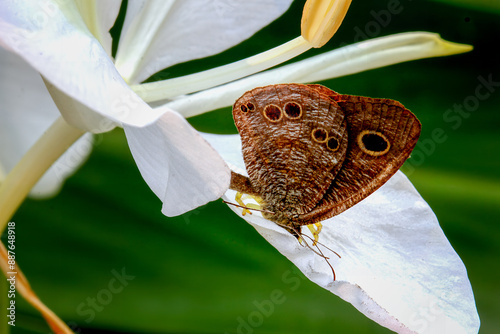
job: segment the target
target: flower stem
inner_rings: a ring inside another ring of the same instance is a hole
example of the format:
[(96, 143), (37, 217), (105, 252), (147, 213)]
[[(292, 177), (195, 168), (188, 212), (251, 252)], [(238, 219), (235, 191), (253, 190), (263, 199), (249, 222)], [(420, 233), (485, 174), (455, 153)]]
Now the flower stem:
[[(15, 275), (14, 273), (16, 290), (21, 295), (36, 309), (40, 312), (54, 333), (59, 334), (74, 334), (72, 330), (51, 310), (41, 301), (31, 288), (29, 283), (20, 268), (16, 264)], [(13, 277), (12, 271), (9, 267), (8, 262), (8, 252), (4, 244), (0, 241), (0, 268), (6, 276)], [(7, 319), (1, 319), (7, 323), (8, 317)], [(0, 275), (0, 279), (3, 279), (2, 275)]]
[(130, 86), (141, 98), (147, 102), (158, 101), (185, 94), (191, 93), (213, 87), (256, 73), (286, 61), (310, 49), (312, 45), (302, 37), (300, 36), (288, 42), (272, 49), (242, 60), (222, 66), (201, 72), (180, 77), (161, 81)]
[(10, 172), (0, 186), (0, 235), (4, 230), (9, 220), (28, 194), (31, 189), (57, 159), (78, 139), (82, 136), (85, 132), (67, 124), (62, 117), (59, 117), (51, 126), (28, 151)]
[(2, 183), (6, 176), (5, 172), (4, 171), (3, 167), (0, 163), (0, 184)]
[(10, 329), (8, 323), (8, 318), (7, 318), (9, 310), (8, 309), (9, 305), (8, 290), (7, 278), (3, 272), (0, 272), (0, 310), (1, 308), (0, 316), (2, 317), (2, 321), (0, 323), (0, 333), (10, 334)]

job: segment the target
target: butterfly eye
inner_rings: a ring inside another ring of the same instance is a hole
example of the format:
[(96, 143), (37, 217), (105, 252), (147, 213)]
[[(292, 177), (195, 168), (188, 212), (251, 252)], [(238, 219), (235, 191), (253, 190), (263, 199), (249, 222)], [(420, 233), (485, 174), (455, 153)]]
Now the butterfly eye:
[(312, 138), (317, 142), (322, 143), (326, 141), (327, 139), (327, 133), (324, 129), (320, 128), (317, 128), (312, 131)]
[(363, 152), (373, 156), (379, 156), (384, 154), (388, 152), (390, 148), (390, 143), (386, 136), (379, 132), (370, 130), (363, 130), (358, 136), (357, 141), (358, 145)]
[(264, 110), (264, 115), (268, 120), (272, 122), (276, 122), (280, 120), (282, 116), (282, 112), (280, 108), (278, 106), (274, 105), (270, 104), (272, 105), (267, 105)]
[(254, 104), (250, 102), (249, 102), (245, 104), (243, 104), (240, 106), (240, 110), (245, 113), (249, 111), (253, 111), (255, 108)]
[(285, 113), (288, 117), (292, 119), (296, 119), (301, 117), (302, 109), (300, 105), (294, 102), (289, 102), (285, 104), (284, 109)]
[(327, 142), (327, 146), (330, 150), (334, 151), (338, 150), (339, 146), (337, 139), (333, 138), (329, 138)]

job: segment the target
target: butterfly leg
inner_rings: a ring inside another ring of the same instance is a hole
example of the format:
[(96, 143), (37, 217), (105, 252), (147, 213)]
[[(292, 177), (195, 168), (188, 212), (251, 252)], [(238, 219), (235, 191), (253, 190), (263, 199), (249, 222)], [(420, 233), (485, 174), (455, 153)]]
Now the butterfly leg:
[(235, 200), (240, 206), (244, 208), (242, 214), (243, 216), (247, 214), (252, 214), (251, 209), (260, 210), (261, 206), (258, 204), (252, 203), (247, 203), (249, 204), (244, 203), (244, 200), (249, 198), (253, 199), (258, 203), (259, 203), (260, 199), (258, 197), (241, 193), (242, 192), (237, 192), (235, 198)]
[[(258, 195), (258, 194), (253, 188), (248, 177), (239, 174), (232, 171), (231, 176), (230, 189), (234, 190), (237, 192), (235, 197), (235, 201), (244, 209), (241, 215), (252, 214), (251, 209), (259, 211), (263, 211), (261, 206), (262, 200)], [(257, 204), (253, 203), (245, 204), (243, 200), (250, 199), (256, 200)]]
[(316, 246), (317, 243), (319, 238), (319, 235), (322, 229), (322, 225), (319, 221), (318, 223), (316, 223), (308, 225), (307, 226), (311, 232), (314, 238), (313, 246)]

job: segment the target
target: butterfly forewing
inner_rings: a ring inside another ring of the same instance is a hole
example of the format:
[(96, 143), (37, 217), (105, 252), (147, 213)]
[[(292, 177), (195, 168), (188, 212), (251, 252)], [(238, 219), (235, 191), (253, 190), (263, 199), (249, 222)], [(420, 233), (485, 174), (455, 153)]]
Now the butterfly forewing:
[[(347, 125), (344, 113), (337, 103), (318, 91), (305, 85), (290, 84), (286, 85), (276, 85), (253, 89), (236, 101), (233, 110), (233, 117), (242, 139), (243, 153), (244, 159), (251, 184), (264, 200), (266, 208), (284, 219), (311, 211), (323, 197), (343, 163), (348, 145)], [(277, 216), (272, 220), (281, 220)]]

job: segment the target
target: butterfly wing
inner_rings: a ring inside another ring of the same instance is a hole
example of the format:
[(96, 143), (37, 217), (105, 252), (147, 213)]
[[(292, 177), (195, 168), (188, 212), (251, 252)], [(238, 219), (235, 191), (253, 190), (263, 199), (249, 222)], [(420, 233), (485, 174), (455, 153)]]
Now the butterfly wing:
[(299, 225), (306, 225), (329, 218), (342, 212), (365, 198), (385, 183), (401, 166), (408, 157), (416, 144), (420, 133), (421, 125), (417, 118), (399, 102), (388, 99), (381, 99), (339, 94), (325, 87), (316, 85), (309, 85), (327, 95), (342, 108), (346, 116), (349, 141), (345, 160), (342, 167), (336, 175), (329, 188), (323, 198), (313, 210), (299, 217)]
[(243, 155), (251, 185), (263, 199), (265, 209), (275, 212), (275, 216), (268, 218), (276, 221), (285, 221), (291, 216), (295, 216), (311, 211), (324, 196), (330, 184), (342, 165), (348, 145), (345, 114), (335, 101), (313, 88), (297, 84), (287, 84), (256, 88), (246, 93), (237, 100), (233, 108), (233, 118), (241, 136)]

